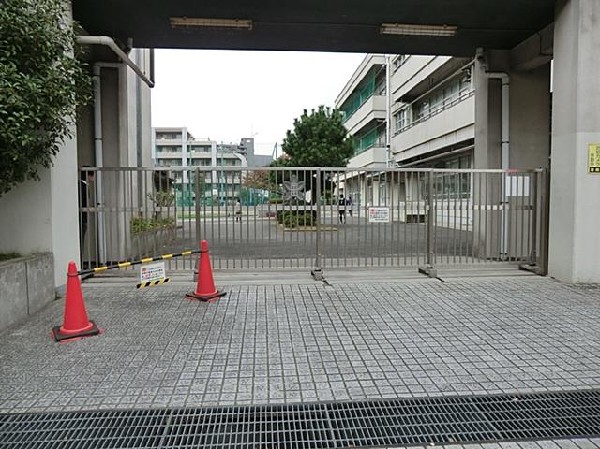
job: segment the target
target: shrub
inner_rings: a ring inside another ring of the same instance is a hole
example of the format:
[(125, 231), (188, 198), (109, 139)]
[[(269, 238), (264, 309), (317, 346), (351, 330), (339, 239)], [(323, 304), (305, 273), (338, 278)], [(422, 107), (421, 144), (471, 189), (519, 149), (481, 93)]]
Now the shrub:
[(16, 185), (28, 179), (39, 179), (38, 170), (42, 167), (50, 167), (62, 143), (73, 134), (73, 126), (76, 106), (86, 104), (91, 97), (91, 78), (80, 61), (73, 55), (74, 41), (73, 29), (65, 25), (63, 18), (64, 4), (63, 0), (3, 0), (0, 9), (0, 100), (0, 196), (6, 193)]
[(175, 219), (171, 217), (163, 218), (151, 218), (137, 217), (132, 219), (130, 223), (131, 233), (136, 234), (155, 229), (167, 228), (172, 227), (175, 223)]

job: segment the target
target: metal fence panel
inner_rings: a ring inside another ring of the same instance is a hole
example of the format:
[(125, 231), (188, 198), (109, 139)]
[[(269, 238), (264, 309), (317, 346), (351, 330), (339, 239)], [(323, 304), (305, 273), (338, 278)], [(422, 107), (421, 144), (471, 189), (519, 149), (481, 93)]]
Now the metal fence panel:
[[(86, 168), (82, 173), (81, 215), (83, 267), (88, 268), (105, 264), (197, 249), (201, 240), (208, 240), (213, 268), (219, 269), (266, 269), (356, 267), (392, 267), (449, 264), (478, 264), (493, 261), (510, 261), (535, 264), (544, 245), (545, 189), (544, 173), (540, 170), (480, 170), (328, 168), (281, 167), (260, 168), (220, 167), (178, 168)], [(192, 270), (197, 262), (192, 257), (169, 260), (169, 269)]]

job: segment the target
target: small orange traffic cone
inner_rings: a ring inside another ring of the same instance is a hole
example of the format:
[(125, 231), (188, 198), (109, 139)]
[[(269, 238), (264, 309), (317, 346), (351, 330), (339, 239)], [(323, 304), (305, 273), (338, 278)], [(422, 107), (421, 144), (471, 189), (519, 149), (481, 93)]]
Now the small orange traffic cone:
[(97, 335), (100, 331), (94, 322), (88, 320), (83, 299), (82, 290), (77, 268), (74, 261), (70, 261), (68, 265), (65, 307), (63, 325), (53, 327), (52, 332), (56, 341), (59, 341), (76, 338)]
[(212, 302), (217, 300), (218, 298), (226, 295), (228, 293), (216, 289), (213, 277), (208, 251), (208, 245), (206, 240), (201, 240), (201, 249), (198, 267), (197, 286), (195, 292), (186, 294), (186, 297), (203, 301), (208, 301)]

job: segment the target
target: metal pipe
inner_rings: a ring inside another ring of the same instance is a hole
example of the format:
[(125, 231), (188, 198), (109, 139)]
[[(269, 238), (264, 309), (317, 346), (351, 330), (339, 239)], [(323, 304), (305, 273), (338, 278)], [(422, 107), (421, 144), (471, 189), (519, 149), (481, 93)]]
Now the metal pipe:
[[(101, 67), (96, 63), (93, 68), (94, 102), (94, 138), (95, 160), (95, 165), (99, 168), (103, 167), (103, 145), (102, 122), (101, 82)], [(102, 176), (102, 172), (98, 171), (95, 178), (96, 202), (95, 206), (97, 209), (97, 230), (98, 256), (100, 263), (105, 263), (106, 259), (105, 237), (103, 204)]]
[(136, 63), (132, 61), (129, 57), (114, 41), (110, 36), (77, 36), (76, 40), (78, 44), (87, 45), (103, 45), (107, 46), (125, 63), (134, 70), (135, 73), (152, 89), (155, 85), (154, 81), (148, 78)]
[[(502, 84), (501, 125), (501, 166), (502, 170), (508, 170), (510, 166), (510, 132), (509, 128), (510, 110), (510, 86), (508, 74), (503, 72), (487, 72), (485, 76), (489, 79), (500, 79)], [(507, 174), (505, 173), (502, 178), (502, 190), (501, 194), (502, 198), (502, 211), (501, 222), (502, 230), (501, 253), (502, 258), (508, 257), (508, 241), (509, 237), (508, 216), (507, 206), (508, 208), (507, 187)]]
[(388, 54), (385, 55), (386, 79), (386, 138), (386, 167), (392, 167), (391, 141), (391, 126), (392, 122), (391, 117), (391, 56)]

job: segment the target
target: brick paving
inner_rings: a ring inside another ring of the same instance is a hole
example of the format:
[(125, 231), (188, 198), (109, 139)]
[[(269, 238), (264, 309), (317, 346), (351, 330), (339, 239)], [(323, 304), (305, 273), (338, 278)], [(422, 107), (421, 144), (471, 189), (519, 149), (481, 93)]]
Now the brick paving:
[(88, 314), (105, 330), (102, 335), (61, 345), (50, 340), (50, 327), (61, 323), (63, 302), (59, 300), (27, 322), (4, 333), (0, 343), (0, 412), (37, 412), (79, 410), (256, 404), (430, 396), (567, 390), (600, 388), (600, 287), (565, 285), (547, 278), (452, 279), (444, 283), (430, 279), (380, 284), (364, 282), (329, 286), (320, 282), (307, 285), (219, 285), (230, 293), (214, 305), (182, 299), (195, 286), (191, 283), (172, 284), (143, 290), (127, 287), (83, 285)]

